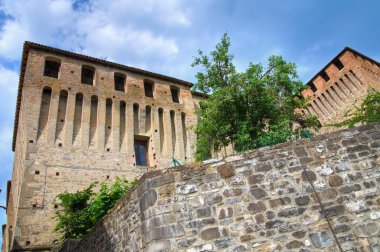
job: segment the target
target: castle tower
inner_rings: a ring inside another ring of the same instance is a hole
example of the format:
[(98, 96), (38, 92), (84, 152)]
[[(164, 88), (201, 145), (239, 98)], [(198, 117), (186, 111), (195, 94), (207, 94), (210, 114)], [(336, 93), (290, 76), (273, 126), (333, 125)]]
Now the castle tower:
[(380, 63), (350, 48), (346, 47), (306, 84), (310, 87), (302, 92), (303, 96), (310, 99), (307, 108), (303, 113), (315, 115), (319, 120), (322, 126), (327, 126), (342, 121), (347, 110), (360, 105), (367, 95), (374, 90), (380, 91)]
[(37, 44), (25, 41), (23, 52), (15, 121), (13, 148), (15, 154), (12, 180), (8, 187), (7, 210), (7, 222), (3, 235), (3, 251), (15, 250), (19, 251), (35, 249), (48, 250), (58, 245), (58, 235), (53, 232), (56, 223), (52, 218), (57, 207), (56, 196), (64, 192), (73, 192), (86, 187), (96, 181), (112, 180), (117, 176), (124, 176), (128, 179), (138, 178), (147, 171), (171, 166), (173, 157), (183, 164), (193, 161), (195, 134), (191, 129), (197, 121), (196, 109), (203, 97), (190, 91), (192, 83), (155, 73)]

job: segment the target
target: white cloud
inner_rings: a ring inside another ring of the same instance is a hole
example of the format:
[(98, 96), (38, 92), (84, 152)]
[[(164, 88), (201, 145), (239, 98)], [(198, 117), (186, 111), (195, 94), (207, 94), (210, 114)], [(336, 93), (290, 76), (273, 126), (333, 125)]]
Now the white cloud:
[(73, 8), (73, 2), (65, 0), (38, 0), (24, 1), (4, 0), (0, 7), (0, 11), (12, 17), (6, 20), (0, 32), (0, 56), (10, 60), (20, 60), (23, 41), (29, 40), (83, 53), (87, 53), (97, 57), (106, 57), (124, 63), (132, 58), (137, 61), (152, 56), (159, 58), (170, 57), (177, 54), (179, 50), (176, 39), (165, 31), (172, 27), (188, 28), (191, 23), (182, 7), (180, 1), (168, 0), (155, 1), (151, 0), (146, 1), (120, 0), (109, 1), (105, 0), (94, 0), (87, 3), (82, 3), (79, 8)]

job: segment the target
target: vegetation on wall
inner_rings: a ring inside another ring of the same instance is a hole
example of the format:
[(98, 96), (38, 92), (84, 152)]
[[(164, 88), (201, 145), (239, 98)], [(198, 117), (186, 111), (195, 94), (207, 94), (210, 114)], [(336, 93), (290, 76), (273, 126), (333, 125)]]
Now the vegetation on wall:
[(74, 193), (63, 193), (58, 195), (57, 197), (60, 201), (58, 205), (60, 208), (56, 212), (55, 220), (57, 220), (57, 224), (54, 230), (60, 234), (62, 242), (68, 239), (79, 239), (88, 233), (103, 216), (107, 214), (110, 209), (124, 196), (137, 181), (136, 179), (132, 181), (117, 177), (114, 183), (109, 185), (103, 181), (100, 185), (99, 192), (95, 193), (94, 191), (95, 183), (91, 184), (90, 186), (83, 190), (78, 191)]
[[(283, 142), (294, 136), (302, 137), (310, 135), (306, 128), (315, 126), (318, 122), (314, 116), (309, 118), (296, 112), (307, 103), (302, 97), (301, 92), (305, 87), (298, 77), (295, 64), (287, 62), (280, 56), (270, 56), (266, 66), (250, 63), (245, 71), (239, 73), (233, 63), (233, 57), (230, 53), (230, 40), (227, 34), (224, 34), (221, 40), (216, 46), (215, 50), (208, 56), (200, 50), (191, 67), (197, 67), (201, 69), (196, 75), (197, 82), (193, 85), (195, 90), (209, 94), (209, 99), (200, 104), (200, 118), (195, 130), (197, 135), (196, 150), (196, 160), (203, 160), (209, 158), (211, 149), (218, 151), (221, 147), (232, 144), (237, 151), (242, 151)], [(292, 129), (295, 122), (300, 126), (297, 131)]]
[(346, 126), (351, 127), (380, 121), (380, 92), (372, 92), (366, 97), (359, 107), (355, 106), (355, 107), (347, 111), (345, 114), (346, 119), (339, 123), (332, 125), (338, 127)]

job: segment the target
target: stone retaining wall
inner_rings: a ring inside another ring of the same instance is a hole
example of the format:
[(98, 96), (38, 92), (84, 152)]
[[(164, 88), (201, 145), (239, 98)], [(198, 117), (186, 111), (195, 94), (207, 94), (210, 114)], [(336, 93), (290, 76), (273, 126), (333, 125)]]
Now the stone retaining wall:
[(310, 140), (295, 141), (251, 151), (238, 155), (216, 160), (210, 160), (191, 167), (172, 168), (145, 174), (136, 186), (79, 244), (73, 251), (214, 251), (218, 250), (233, 251), (342, 251), (380, 251), (380, 198), (379, 193), (380, 171), (380, 123), (319, 136)]

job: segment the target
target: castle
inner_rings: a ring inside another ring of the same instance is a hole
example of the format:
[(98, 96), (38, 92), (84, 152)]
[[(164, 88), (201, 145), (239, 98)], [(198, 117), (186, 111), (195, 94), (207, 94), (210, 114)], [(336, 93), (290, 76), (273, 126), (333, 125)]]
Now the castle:
[[(124, 176), (128, 179), (136, 178), (149, 171), (170, 167), (174, 159), (183, 164), (193, 162), (195, 135), (192, 130), (196, 123), (199, 104), (205, 97), (190, 90), (192, 83), (155, 73), (25, 41), (23, 51), (13, 139), (14, 163), (12, 180), (8, 183), (7, 194), (7, 223), (3, 230), (3, 251), (26, 251), (33, 250), (48, 251), (58, 246), (58, 236), (53, 232), (55, 223), (52, 219), (57, 206), (55, 195), (68, 191), (73, 192), (83, 188), (96, 181), (112, 180), (117, 176)], [(380, 89), (380, 72), (379, 63), (349, 48), (345, 48), (307, 84), (311, 88), (302, 92), (305, 97), (311, 96), (310, 106), (303, 112), (317, 115), (323, 126), (341, 117), (349, 106), (359, 103), (370, 89)]]
[(307, 108), (304, 113), (317, 116), (322, 126), (327, 126), (342, 121), (347, 110), (360, 105), (369, 92), (375, 90), (380, 91), (380, 63), (348, 47), (346, 47), (313, 77), (307, 84), (310, 88), (303, 90), (302, 95), (306, 98), (311, 98)]

